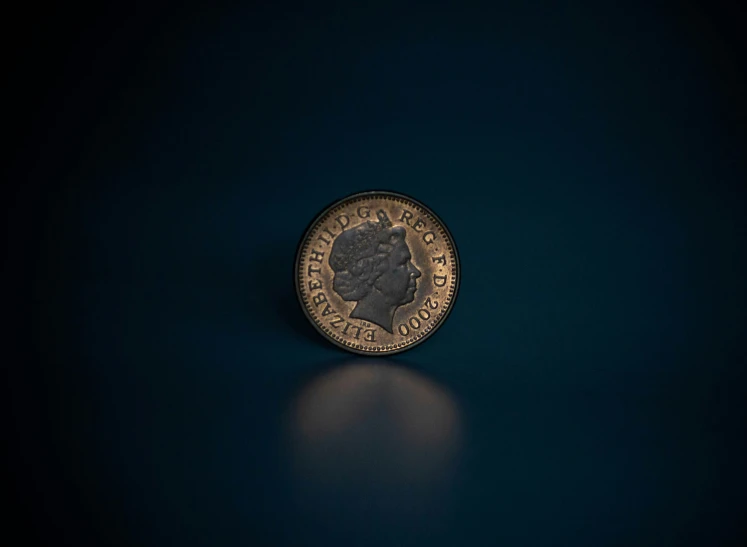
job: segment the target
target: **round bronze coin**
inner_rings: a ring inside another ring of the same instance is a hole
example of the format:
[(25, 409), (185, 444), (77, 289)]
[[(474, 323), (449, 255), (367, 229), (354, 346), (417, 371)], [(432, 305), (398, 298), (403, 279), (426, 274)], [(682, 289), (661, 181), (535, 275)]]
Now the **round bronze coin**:
[(301, 240), (296, 257), (294, 274), (297, 294), (305, 314), (320, 333), (333, 343), (354, 353), (370, 355), (383, 355), (401, 352), (422, 342), (433, 334), (443, 323), (454, 305), (460, 281), (460, 269), (457, 247), (443, 222), (425, 205), (407, 196), (387, 191), (370, 191), (352, 195), (333, 204), (319, 214)]

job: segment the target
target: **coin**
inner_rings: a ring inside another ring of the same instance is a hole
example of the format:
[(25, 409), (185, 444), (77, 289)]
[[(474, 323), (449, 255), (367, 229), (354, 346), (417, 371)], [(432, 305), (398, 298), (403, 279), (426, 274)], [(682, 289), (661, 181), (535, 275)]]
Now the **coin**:
[(349, 196), (325, 208), (311, 224), (301, 240), (296, 257), (294, 275), (297, 295), (304, 313), (319, 332), (331, 342), (351, 352), (368, 355), (389, 355), (409, 349), (429, 338), (442, 325), (454, 306), (460, 281), (460, 268), (457, 248), (446, 226), (428, 207), (408, 196), (388, 191), (368, 191)]

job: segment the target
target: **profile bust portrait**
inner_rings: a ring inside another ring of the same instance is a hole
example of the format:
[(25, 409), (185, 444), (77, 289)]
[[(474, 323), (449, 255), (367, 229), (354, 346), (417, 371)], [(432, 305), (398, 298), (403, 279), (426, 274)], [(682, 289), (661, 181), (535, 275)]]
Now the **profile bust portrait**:
[(329, 258), (329, 263), (334, 273), (333, 289), (343, 300), (358, 302), (349, 316), (377, 324), (392, 334), (393, 315), (400, 306), (413, 301), (417, 286), (417, 280), (422, 274), (411, 261), (411, 253), (406, 241), (405, 227), (394, 227), (384, 211), (380, 209), (377, 213), (378, 222), (367, 221), (353, 228), (343, 231), (335, 240)]

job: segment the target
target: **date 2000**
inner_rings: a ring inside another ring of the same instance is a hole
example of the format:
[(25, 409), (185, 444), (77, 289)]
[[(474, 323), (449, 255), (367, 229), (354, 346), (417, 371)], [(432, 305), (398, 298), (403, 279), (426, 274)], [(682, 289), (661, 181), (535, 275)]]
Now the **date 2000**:
[(417, 311), (416, 315), (410, 317), (406, 323), (402, 323), (397, 327), (399, 333), (403, 336), (408, 336), (412, 330), (416, 330), (420, 329), (421, 325), (431, 317), (431, 310), (437, 309), (439, 305), (437, 301), (431, 299), (429, 296), (424, 302), (424, 306)]

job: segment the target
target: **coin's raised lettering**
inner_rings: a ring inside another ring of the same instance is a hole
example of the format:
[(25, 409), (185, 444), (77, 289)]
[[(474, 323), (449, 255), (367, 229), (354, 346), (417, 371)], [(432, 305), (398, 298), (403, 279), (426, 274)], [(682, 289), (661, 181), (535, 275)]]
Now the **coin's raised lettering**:
[(340, 226), (343, 231), (344, 231), (349, 224), (350, 223), (350, 219), (348, 215), (344, 214), (338, 216), (335, 220)]

